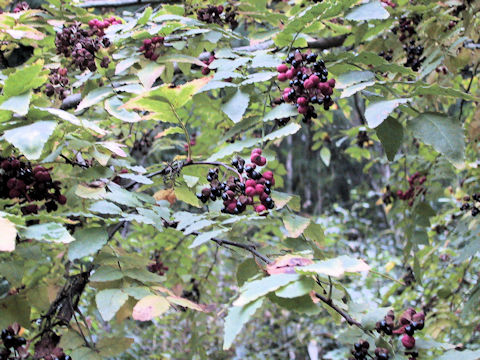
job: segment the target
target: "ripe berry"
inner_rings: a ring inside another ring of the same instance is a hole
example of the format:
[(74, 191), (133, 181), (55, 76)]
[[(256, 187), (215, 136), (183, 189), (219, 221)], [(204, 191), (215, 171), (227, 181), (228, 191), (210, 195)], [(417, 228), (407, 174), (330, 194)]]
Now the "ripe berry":
[(260, 214), (261, 213), (265, 212), (267, 210), (265, 206), (263, 205), (258, 205), (255, 207), (255, 211)]
[(252, 197), (256, 195), (256, 189), (255, 187), (248, 186), (245, 190), (245, 194), (248, 196), (252, 196)]
[(410, 349), (414, 348), (415, 344), (415, 338), (412, 336), (406, 334), (402, 337), (401, 341), (403, 345), (406, 349)]

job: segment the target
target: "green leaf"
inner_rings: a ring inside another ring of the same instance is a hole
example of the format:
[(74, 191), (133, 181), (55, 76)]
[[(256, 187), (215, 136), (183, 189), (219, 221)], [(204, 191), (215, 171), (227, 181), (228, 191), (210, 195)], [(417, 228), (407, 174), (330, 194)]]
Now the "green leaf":
[(336, 79), (336, 88), (340, 89), (344, 89), (355, 84), (363, 82), (371, 81), (375, 79), (375, 74), (370, 71), (352, 71), (340, 74)]
[(269, 134), (264, 137), (265, 140), (274, 140), (287, 136), (295, 134), (301, 127), (302, 126), (296, 123), (289, 123), (289, 124)]
[(240, 332), (242, 328), (262, 305), (263, 303), (263, 299), (259, 299), (256, 301), (251, 303), (244, 306), (234, 306), (229, 309), (227, 317), (225, 318), (224, 333), (224, 337), (223, 350), (228, 350), (231, 346), (235, 338)]
[(213, 238), (218, 236), (226, 232), (228, 230), (224, 229), (216, 229), (218, 230), (214, 230), (207, 232), (205, 232), (197, 236), (194, 241), (189, 247), (190, 248), (194, 248), (199, 246), (209, 241)]
[(121, 208), (111, 202), (107, 201), (100, 201), (93, 203), (88, 209), (92, 212), (97, 212), (103, 214), (110, 214), (114, 215), (121, 214), (122, 212)]
[(320, 152), (320, 157), (324, 164), (328, 167), (330, 163), (331, 155), (331, 153), (328, 147), (324, 146), (323, 146)]
[(199, 208), (202, 207), (195, 193), (185, 184), (184, 185), (175, 187), (175, 195), (178, 200)]
[(81, 184), (80, 184), (76, 186), (75, 195), (76, 195), (82, 198), (91, 199), (97, 200), (105, 198), (106, 194), (106, 191), (104, 186), (98, 187), (89, 186)]
[(165, 66), (159, 64), (155, 62), (149, 62), (144, 68), (137, 73), (137, 75), (140, 81), (146, 90), (147, 89), (151, 89), (151, 88), (156, 80), (158, 79), (165, 69)]
[(251, 278), (259, 273), (259, 266), (253, 258), (248, 258), (239, 265), (236, 272), (236, 276), (237, 282), (239, 286), (243, 286), (245, 282), (246, 282)]
[(71, 357), (76, 359), (89, 360), (100, 360), (104, 359), (101, 355), (94, 350), (88, 347), (83, 346), (73, 350), (71, 353)]
[(138, 174), (126, 173), (124, 174), (118, 174), (119, 177), (122, 178), (131, 180), (136, 182), (140, 184), (150, 185), (153, 184), (153, 181), (149, 178), (143, 175)]
[(54, 121), (39, 121), (32, 124), (5, 131), (4, 135), (5, 139), (17, 148), (28, 160), (35, 160), (40, 158), (44, 146), (55, 129), (58, 124)]
[(441, 356), (436, 359), (437, 360), (457, 360), (461, 357), (461, 360), (479, 360), (480, 358), (480, 350), (473, 351), (471, 350), (458, 351), (454, 350), (451, 350), (446, 352)]
[(120, 354), (126, 351), (131, 346), (135, 339), (123, 337), (106, 337), (101, 339), (96, 343), (96, 347), (99, 351), (102, 358), (110, 358)]
[(30, 314), (31, 310), (30, 305), (28, 301), (25, 296), (26, 295), (18, 294), (16, 295), (8, 296), (4, 299), (0, 299), (0, 308), (2, 316), (0, 316), (0, 327), (3, 329), (8, 327), (17, 322), (22, 326), (27, 328), (31, 326), (30, 321)]
[(303, 232), (309, 225), (311, 221), (311, 219), (300, 216), (290, 213), (283, 218), (283, 222), (286, 229), (290, 237), (295, 238), (299, 237)]
[(345, 88), (342, 92), (340, 98), (347, 98), (353, 95), (358, 92), (363, 90), (366, 88), (375, 84), (375, 81), (370, 81), (366, 82), (362, 82)]
[(465, 155), (465, 141), (464, 132), (461, 123), (443, 114), (437, 113), (423, 113), (407, 123), (407, 127), (413, 134), (417, 138), (427, 144), (433, 146), (434, 149), (445, 156), (453, 164), (458, 167), (463, 166)]
[(115, 96), (110, 98), (105, 101), (104, 105), (105, 109), (109, 114), (118, 119), (127, 122), (132, 123), (140, 121), (141, 117), (137, 113), (121, 108), (124, 104), (119, 98)]
[(313, 264), (301, 267), (296, 268), (297, 273), (304, 274), (318, 274), (331, 276), (336, 277), (340, 277), (347, 273), (370, 271), (370, 266), (368, 265), (362, 260), (350, 257), (350, 256), (343, 255), (336, 258), (328, 259), (329, 260), (318, 261)]
[(393, 111), (401, 104), (404, 104), (412, 99), (396, 99), (392, 100), (380, 101), (369, 104), (365, 111), (365, 115), (367, 123), (370, 128), (375, 128), (381, 124), (389, 115)]
[(98, 251), (107, 243), (108, 238), (108, 234), (105, 228), (101, 227), (92, 227), (90, 228), (83, 228), (75, 232), (74, 236), (76, 240), (70, 244), (68, 254), (68, 258), (72, 261), (86, 256), (95, 254)]
[(275, 107), (268, 113), (267, 113), (263, 119), (264, 122), (270, 121), (272, 120), (285, 118), (294, 117), (298, 116), (298, 109), (293, 105), (285, 103), (284, 103)]
[(238, 89), (234, 96), (224, 104), (222, 106), (222, 110), (234, 123), (238, 123), (242, 118), (243, 115), (248, 107), (250, 97), (249, 97), (248, 93), (245, 93)]
[(29, 91), (20, 95), (14, 96), (9, 98), (3, 102), (2, 102), (0, 106), (0, 110), (6, 110), (11, 111), (20, 115), (23, 116), (27, 115), (32, 94), (33, 92)]
[(387, 157), (389, 161), (393, 161), (396, 154), (398, 150), (402, 144), (404, 134), (403, 127), (397, 120), (392, 117), (388, 117), (385, 121), (376, 128), (377, 135), (380, 140), (385, 151)]
[(276, 274), (257, 280), (250, 282), (245, 283), (240, 290), (240, 295), (238, 299), (233, 302), (233, 306), (242, 306), (247, 304), (261, 297), (282, 287), (300, 279), (300, 276), (295, 274)]
[(39, 224), (30, 226), (27, 228), (20, 231), (20, 236), (25, 239), (31, 239), (50, 242), (61, 243), (67, 244), (75, 240), (63, 226), (57, 223), (50, 222), (50, 223)]
[(95, 282), (107, 282), (117, 280), (123, 278), (123, 273), (118, 269), (113, 267), (107, 266), (102, 266), (96, 270), (90, 278), (90, 281)]
[(82, 110), (97, 104), (106, 98), (112, 95), (113, 94), (113, 90), (111, 87), (107, 86), (105, 87), (101, 87), (93, 90), (88, 93), (82, 100), (79, 104), (76, 110), (78, 112)]
[(462, 98), (462, 99), (470, 101), (480, 101), (480, 98), (474, 96), (463, 91), (458, 90), (451, 88), (441, 86), (437, 84), (432, 84), (428, 85), (427, 84), (415, 87), (412, 95), (434, 95), (454, 97)]
[(313, 288), (315, 284), (312, 278), (301, 278), (300, 280), (292, 283), (283, 287), (275, 292), (275, 295), (282, 298), (294, 298), (302, 296), (308, 294)]
[(355, 7), (345, 18), (346, 20), (359, 21), (365, 21), (378, 19), (381, 20), (387, 19), (389, 16), (389, 12), (383, 7), (381, 2), (377, 1), (371, 1), (371, 2)]
[(121, 289), (105, 289), (97, 293), (95, 298), (98, 310), (104, 321), (108, 321), (112, 319), (121, 307), (128, 299), (128, 294), (124, 293)]
[(4, 95), (8, 97), (16, 96), (24, 93), (31, 89), (41, 86), (38, 83), (39, 76), (42, 70), (42, 64), (36, 64), (16, 71), (16, 72), (8, 76), (4, 86)]

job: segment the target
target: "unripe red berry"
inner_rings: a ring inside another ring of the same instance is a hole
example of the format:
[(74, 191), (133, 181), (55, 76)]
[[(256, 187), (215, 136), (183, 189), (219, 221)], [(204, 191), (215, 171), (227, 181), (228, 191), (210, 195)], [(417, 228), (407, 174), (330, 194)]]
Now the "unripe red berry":
[(277, 77), (279, 81), (283, 82), (287, 80), (287, 75), (284, 73), (279, 73), (278, 77)]
[(35, 177), (38, 181), (42, 182), (46, 182), (51, 180), (50, 174), (46, 171), (40, 171), (36, 173), (35, 172)]
[(255, 163), (260, 166), (264, 166), (265, 165), (267, 161), (265, 157), (261, 156), (260, 156), (257, 162)]
[(10, 178), (7, 182), (7, 187), (10, 189), (14, 189), (16, 187), (17, 179), (15, 178)]
[(6, 160), (4, 160), (3, 162), (2, 160), (1, 166), (3, 170), (10, 170), (11, 166), (11, 165), (10, 161)]
[(233, 202), (232, 202), (227, 206), (227, 210), (231, 213), (233, 213), (234, 209), (235, 211), (236, 205), (236, 201)]
[(252, 155), (255, 154), (261, 155), (262, 153), (262, 149), (258, 148), (254, 148), (256, 149), (253, 149), (251, 153)]
[(245, 193), (247, 196), (251, 197), (255, 196), (256, 192), (255, 188), (250, 186), (246, 188)]
[(265, 211), (266, 211), (266, 207), (263, 205), (258, 205), (255, 207), (255, 211), (258, 213), (261, 213)]
[(267, 193), (263, 192), (260, 194), (260, 199), (263, 203), (269, 196)]
[(403, 345), (405, 348), (410, 350), (410, 349), (414, 348), (415, 344), (415, 338), (412, 336), (406, 334), (402, 337), (401, 341)]
[(294, 70), (292, 69), (289, 70), (285, 73), (288, 79), (290, 79), (290, 80), (294, 78), (295, 74)]
[(61, 68), (58, 70), (58, 74), (62, 76), (66, 76), (68, 71), (66, 68)]
[(263, 173), (263, 177), (267, 180), (272, 181), (274, 179), (274, 175), (272, 171), (266, 171)]
[(289, 93), (284, 93), (282, 97), (285, 102), (291, 101), (290, 100), (288, 94)]
[(234, 193), (232, 190), (228, 190), (227, 192), (226, 190), (226, 193), (229, 198), (229, 199), (233, 199), (235, 194)]
[(314, 87), (315, 85), (312, 80), (308, 79), (304, 81), (304, 88), (306, 89), (310, 89)]
[(255, 180), (251, 179), (248, 179), (245, 183), (246, 188), (249, 187), (255, 187), (256, 185), (256, 184)]
[(313, 85), (317, 85), (320, 82), (320, 78), (316, 75), (311, 75), (309, 79), (311, 81), (315, 84)]
[(11, 189), (9, 192), (9, 197), (12, 198), (16, 198), (20, 196), (20, 192), (19, 191), (15, 189)]
[(203, 75), (208, 75), (210, 72), (210, 68), (208, 67), (203, 67), (201, 72), (202, 72)]
[(217, 10), (220, 15), (224, 10), (224, 7), (222, 5), (218, 5), (220, 6), (217, 6)]
[(93, 28), (96, 24), (96, 19), (93, 19), (88, 22), (89, 27)]
[(330, 79), (327, 81), (328, 85), (332, 88), (334, 88), (336, 83), (335, 79), (331, 78), (333, 79)]
[(203, 196), (208, 197), (210, 196), (211, 192), (210, 188), (203, 188), (201, 192)]
[(159, 55), (160, 54), (155, 53), (151, 56), (151, 60), (154, 61), (156, 61), (158, 59)]
[(255, 187), (255, 191), (257, 195), (261, 195), (263, 193), (265, 189), (264, 185), (261, 184), (257, 184)]
[(277, 71), (280, 73), (284, 73), (288, 71), (288, 66), (286, 64), (282, 64), (277, 66)]
[(304, 106), (299, 106), (298, 108), (298, 112), (301, 114), (306, 114), (308, 111), (308, 107)]
[(308, 104), (308, 100), (304, 97), (299, 97), (297, 100), (297, 104), (301, 106), (304, 106)]
[(146, 48), (150, 46), (152, 42), (152, 40), (150, 39), (145, 39), (144, 38), (143, 43)]
[(67, 198), (63, 195), (59, 195), (57, 198), (58, 203), (62, 205), (65, 205), (67, 201)]

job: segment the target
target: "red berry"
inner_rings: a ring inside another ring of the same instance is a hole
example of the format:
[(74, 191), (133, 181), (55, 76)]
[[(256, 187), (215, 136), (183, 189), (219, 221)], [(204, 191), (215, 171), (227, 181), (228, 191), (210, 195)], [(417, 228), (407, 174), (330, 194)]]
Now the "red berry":
[(304, 81), (304, 88), (306, 89), (310, 89), (314, 87), (315, 85), (313, 81), (309, 79), (308, 79)]
[(254, 148), (256, 149), (253, 149), (251, 153), (252, 155), (256, 153), (256, 154), (261, 155), (262, 153), (262, 149), (258, 148)]
[(333, 79), (330, 79), (327, 81), (328, 85), (332, 88), (334, 88), (336, 83), (335, 79), (331, 78)]
[(313, 85), (317, 85), (320, 82), (320, 78), (316, 75), (311, 75), (309, 79), (311, 81), (315, 84)]
[(227, 210), (231, 213), (233, 213), (234, 209), (235, 211), (236, 205), (236, 201), (231, 202), (229, 205), (228, 203)]
[(255, 211), (258, 213), (261, 213), (265, 211), (266, 211), (266, 207), (263, 205), (258, 205), (255, 207)]
[(284, 101), (286, 102), (290, 101), (288, 94), (284, 93), (283, 96), (282, 95)]
[(16, 187), (17, 179), (15, 178), (10, 178), (7, 182), (7, 187), (10, 189), (14, 189)]
[(208, 67), (203, 67), (201, 72), (202, 72), (203, 75), (208, 75), (210, 72), (210, 68)]
[(263, 177), (267, 180), (272, 181), (274, 179), (274, 175), (272, 171), (267, 171), (263, 173)]
[(260, 199), (263, 203), (269, 196), (267, 193), (263, 192), (260, 194)]
[(58, 203), (62, 205), (66, 204), (67, 200), (67, 198), (63, 195), (59, 195), (57, 198)]
[(288, 66), (284, 64), (279, 65), (277, 67), (277, 71), (280, 73), (284, 73), (288, 71)]
[(288, 94), (292, 89), (288, 87), (287, 87), (283, 90), (283, 94)]
[(145, 47), (149, 47), (152, 43), (152, 40), (150, 39), (145, 39), (144, 38), (143, 43)]
[(39, 165), (37, 166), (33, 169), (33, 173), (36, 174), (38, 172), (48, 171), (45, 169), (47, 168), (45, 168), (42, 166)]
[(11, 189), (9, 192), (9, 197), (12, 198), (16, 198), (20, 196), (20, 192), (19, 191), (15, 189)]
[(308, 107), (304, 106), (299, 106), (298, 108), (298, 112), (301, 114), (306, 114), (308, 111)]
[(308, 100), (304, 97), (299, 97), (297, 100), (297, 104), (301, 106), (304, 106), (308, 104)]
[(255, 196), (256, 192), (255, 188), (250, 186), (246, 188), (245, 193), (247, 196), (251, 197)]
[(217, 6), (217, 10), (220, 15), (223, 11), (224, 9), (224, 7), (222, 5), (218, 5), (220, 6)]
[(255, 163), (260, 166), (264, 166), (265, 165), (267, 161), (265, 157), (261, 156), (260, 156), (257, 162)]
[(287, 80), (287, 75), (284, 73), (279, 73), (278, 77), (277, 77), (279, 81), (281, 81), (282, 82)]
[(402, 337), (401, 341), (403, 345), (406, 349), (410, 349), (414, 348), (415, 344), (415, 338), (412, 336), (406, 334)]
[(249, 179), (245, 182), (245, 184), (246, 188), (251, 187), (255, 187), (256, 185), (256, 184), (255, 180)]
[(264, 185), (258, 184), (255, 187), (255, 191), (257, 195), (261, 195), (264, 191), (265, 189)]
[(288, 70), (286, 73), (285, 73), (288, 79), (293, 79), (295, 75), (295, 73), (293, 69)]
[(229, 198), (229, 199), (233, 199), (235, 194), (234, 193), (233, 191), (229, 190), (227, 191), (226, 192), (226, 193)]

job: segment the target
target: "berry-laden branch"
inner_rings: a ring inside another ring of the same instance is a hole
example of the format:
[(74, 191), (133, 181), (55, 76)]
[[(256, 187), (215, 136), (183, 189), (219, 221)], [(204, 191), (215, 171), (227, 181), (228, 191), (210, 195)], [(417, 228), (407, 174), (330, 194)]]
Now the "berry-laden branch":
[(339, 307), (333, 303), (332, 299), (328, 299), (328, 298), (318, 293), (315, 293), (315, 296), (321, 301), (327, 305), (335, 311), (346, 320), (346, 322), (350, 325), (356, 326), (357, 327), (364, 331), (366, 331), (366, 330), (359, 322), (354, 319), (343, 310)]

